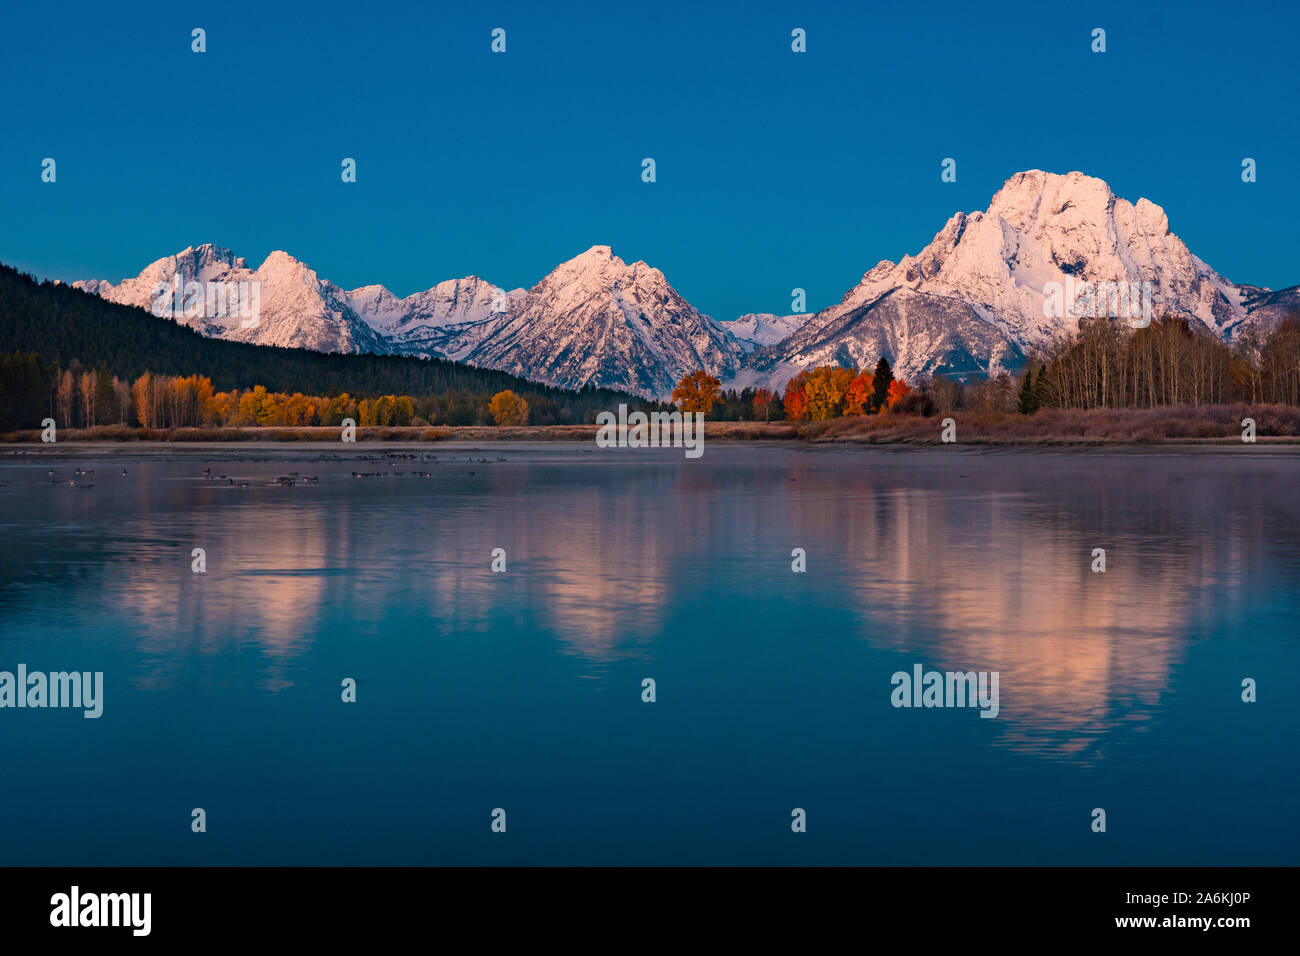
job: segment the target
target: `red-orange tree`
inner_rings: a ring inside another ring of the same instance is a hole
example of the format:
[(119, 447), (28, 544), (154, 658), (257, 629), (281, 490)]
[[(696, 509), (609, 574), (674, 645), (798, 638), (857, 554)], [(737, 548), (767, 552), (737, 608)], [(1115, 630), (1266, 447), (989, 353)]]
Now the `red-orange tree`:
[(809, 404), (805, 389), (807, 372), (800, 372), (787, 382), (784, 397), (784, 406), (787, 419), (794, 421), (802, 421), (807, 420), (809, 413)]
[(873, 391), (873, 375), (865, 370), (861, 370), (850, 385), (845, 400), (845, 414), (850, 416), (866, 414)]
[(887, 407), (892, 410), (894, 406), (913, 391), (905, 382), (900, 379), (895, 379), (890, 383), (887, 394)]

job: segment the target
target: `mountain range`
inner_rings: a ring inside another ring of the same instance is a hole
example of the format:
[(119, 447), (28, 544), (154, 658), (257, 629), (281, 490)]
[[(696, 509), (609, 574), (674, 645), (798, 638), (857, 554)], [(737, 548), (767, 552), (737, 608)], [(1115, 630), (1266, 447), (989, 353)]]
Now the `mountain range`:
[(446, 358), (565, 388), (596, 386), (665, 398), (682, 375), (701, 367), (731, 386), (762, 385), (778, 389), (799, 370), (824, 363), (869, 368), (884, 354), (904, 379), (937, 372), (980, 376), (1019, 366), (1028, 351), (1075, 325), (1069, 309), (1052, 316), (1044, 306), (1053, 288), (1079, 289), (1082, 283), (1122, 283), (1146, 289), (1155, 315), (1181, 315), (1228, 341), (1246, 324), (1270, 325), (1300, 305), (1300, 286), (1281, 290), (1232, 283), (1198, 258), (1172, 233), (1164, 210), (1144, 198), (1134, 204), (1115, 196), (1105, 181), (1076, 172), (1061, 175), (1032, 170), (1011, 176), (984, 211), (955, 214), (919, 254), (876, 264), (837, 304), (811, 315), (752, 314), (721, 322), (698, 311), (675, 290), (661, 271), (640, 261), (628, 264), (600, 244), (558, 266), (531, 289), (504, 290), (477, 276), (445, 281), (401, 299), (379, 284), (344, 291), (286, 252), (273, 251), (256, 270), (229, 250), (207, 243), (159, 260), (117, 285), (99, 279), (73, 283), (110, 301), (157, 310), (158, 289), (190, 283), (258, 283), (260, 299), (256, 325), (235, 314), (179, 314), (177, 320), (207, 336), (326, 352), (391, 354)]

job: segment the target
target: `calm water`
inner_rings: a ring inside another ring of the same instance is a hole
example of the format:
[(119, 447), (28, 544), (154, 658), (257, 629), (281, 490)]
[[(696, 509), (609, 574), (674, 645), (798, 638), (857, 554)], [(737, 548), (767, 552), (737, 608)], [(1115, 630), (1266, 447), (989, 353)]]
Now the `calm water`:
[[(696, 462), (666, 451), (495, 445), (417, 450), (425, 459), (325, 460), (307, 449), (159, 451), (156, 458), (0, 458), (0, 670), (104, 671), (104, 716), (87, 721), (78, 710), (0, 710), (0, 864), (459, 863), (1300, 864), (1300, 824), (1296, 823), (1300, 578), (1300, 457), (1204, 450), (1159, 455), (713, 446)], [(999, 672), (1000, 715), (981, 720), (976, 709), (894, 709), (890, 675), (914, 666)], [(320, 481), (277, 488), (272, 479), (292, 470)], [(1241, 702), (1242, 678), (1258, 680), (1258, 703)], [(191, 833), (192, 808), (207, 810), (208, 833)], [(1094, 547), (1107, 549), (1107, 573), (1089, 572)], [(1092, 808), (1107, 810), (1107, 833), (1090, 832)], [(357, 703), (339, 700), (344, 677), (358, 681)], [(790, 832), (794, 807), (808, 811), (807, 833)], [(492, 549), (507, 550), (507, 573), (490, 571)], [(206, 549), (207, 573), (190, 572), (194, 547)], [(791, 573), (794, 547), (807, 550), (807, 573)], [(490, 813), (505, 808), (507, 833), (490, 832)], [(657, 681), (657, 702), (641, 702), (644, 677)], [(353, 471), (405, 474), (353, 479)]]

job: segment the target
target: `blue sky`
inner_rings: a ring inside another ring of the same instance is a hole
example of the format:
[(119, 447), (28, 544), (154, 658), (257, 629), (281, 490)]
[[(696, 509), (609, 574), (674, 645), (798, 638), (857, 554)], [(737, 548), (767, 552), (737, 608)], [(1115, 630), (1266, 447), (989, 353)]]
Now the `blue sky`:
[[(656, 3), (272, 4), (10, 4), (0, 36), (0, 83), (9, 105), (0, 146), (0, 260), (50, 278), (120, 278), (188, 245), (215, 241), (256, 263), (282, 247), (346, 289), (374, 282), (406, 295), (440, 280), (474, 273), (506, 287), (530, 286), (560, 262), (598, 243), (661, 268), (687, 300), (720, 319), (752, 311), (789, 312), (791, 288), (805, 288), (810, 310), (832, 304), (877, 261), (919, 251), (955, 211), (981, 209), (1008, 176), (1023, 169), (1078, 170), (1106, 179), (1119, 196), (1158, 202), (1191, 250), (1232, 280), (1282, 287), (1300, 283), (1300, 89), (1294, 48), (1300, 17), (1294, 4), (1208, 3), (981, 4)], [(208, 53), (190, 52), (191, 28), (206, 28)], [(489, 52), (492, 28), (507, 29), (507, 53)], [(1258, 161), (1258, 183), (1241, 183), (1242, 157)], [(358, 182), (340, 182), (342, 158), (358, 160)], [(1090, 52), (1092, 28), (1107, 29), (1107, 53)], [(57, 183), (39, 181), (44, 157), (57, 159)], [(957, 183), (939, 181), (944, 157), (957, 159)], [(806, 29), (808, 53), (791, 53), (790, 32)], [(642, 158), (656, 159), (658, 182), (641, 182)]]

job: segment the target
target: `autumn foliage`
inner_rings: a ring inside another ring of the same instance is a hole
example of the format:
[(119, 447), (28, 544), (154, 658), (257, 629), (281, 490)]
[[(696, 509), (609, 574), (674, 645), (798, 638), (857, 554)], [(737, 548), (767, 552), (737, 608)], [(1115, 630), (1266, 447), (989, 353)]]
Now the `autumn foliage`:
[(683, 377), (673, 391), (671, 397), (673, 403), (683, 412), (709, 413), (721, 398), (721, 383), (719, 379), (701, 370), (697, 370)]
[(388, 395), (358, 400), (345, 393), (329, 397), (273, 392), (260, 385), (243, 391), (216, 392), (207, 376), (167, 376), (145, 373), (132, 382), (125, 382), (100, 371), (84, 372), (79, 376), (66, 369), (57, 377), (54, 394), (59, 420), (83, 427), (134, 422), (146, 428), (279, 426), (338, 426), (347, 417), (361, 426), (407, 426), (416, 418), (414, 402), (410, 396)]
[(903, 399), (914, 391), (907, 384), (900, 379), (894, 379), (889, 385), (887, 393), (887, 408), (892, 409)]
[(529, 412), (528, 402), (509, 389), (497, 393), (493, 396), (489, 404), (489, 410), (497, 426), (521, 426), (527, 424)]
[(784, 398), (784, 406), (787, 418), (792, 421), (807, 421), (809, 417), (808, 400), (804, 388), (807, 377), (807, 372), (800, 372), (787, 382)]
[(873, 394), (873, 376), (869, 371), (861, 370), (853, 380), (846, 396), (844, 414), (852, 416), (865, 414), (871, 402)]
[(764, 421), (771, 421), (772, 414), (777, 410), (779, 399), (769, 388), (759, 388), (754, 392), (752, 404), (756, 418), (761, 416)]
[(887, 361), (882, 358), (874, 372), (829, 365), (821, 366), (800, 372), (787, 382), (784, 399), (786, 417), (793, 421), (816, 421), (888, 411), (913, 390), (903, 382), (893, 378)]

